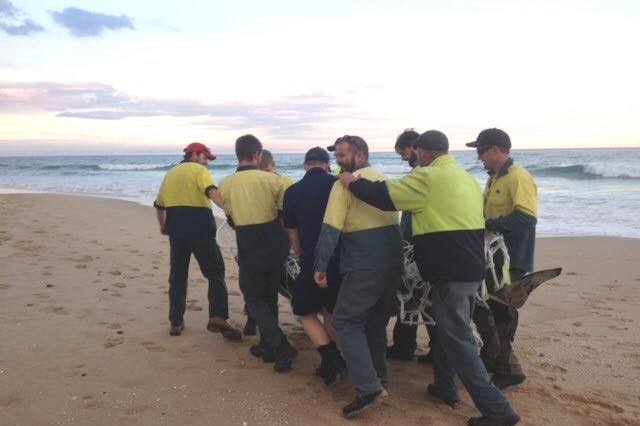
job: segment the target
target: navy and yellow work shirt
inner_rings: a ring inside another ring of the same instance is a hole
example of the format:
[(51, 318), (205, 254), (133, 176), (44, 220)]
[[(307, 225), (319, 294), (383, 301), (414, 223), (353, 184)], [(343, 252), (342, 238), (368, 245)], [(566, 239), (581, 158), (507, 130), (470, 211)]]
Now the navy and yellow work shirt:
[(513, 164), (513, 160), (509, 159), (496, 174), (491, 174), (485, 186), (484, 199), (484, 212), (487, 229), (502, 233), (509, 253), (510, 261), (510, 268), (526, 272), (533, 272), (533, 266), (535, 243), (535, 235), (537, 220), (537, 186), (531, 174), (523, 168)]
[(357, 180), (350, 184), (350, 189), (355, 196), (364, 201), (385, 210), (398, 210), (411, 212), (415, 258), (423, 278), (434, 283), (456, 281), (482, 281), (485, 273), (484, 244), (484, 221), (482, 211), (482, 192), (476, 180), (449, 155), (438, 156), (429, 166), (420, 167), (403, 178), (384, 182), (374, 182), (364, 179)]
[[(401, 239), (397, 212), (388, 212), (380, 210), (358, 199), (338, 181), (333, 185), (329, 198), (315, 252), (314, 272), (326, 272), (328, 264), (339, 241), (341, 246), (340, 253), (340, 273), (360, 271), (369, 271), (387, 275), (400, 274), (402, 267)], [(356, 170), (353, 175), (376, 181), (382, 181), (387, 178), (381, 173), (368, 165), (366, 167)]]
[(212, 212), (211, 200), (208, 196), (209, 191), (216, 188), (213, 178), (207, 167), (198, 163), (189, 161), (183, 161), (168, 171), (164, 178), (154, 204), (157, 209), (166, 211), (165, 229), (168, 235), (174, 238), (188, 238), (210, 236), (215, 237), (216, 231), (215, 221)]
[(282, 209), (282, 205), (287, 182), (274, 173), (262, 171), (253, 166), (240, 166), (236, 172), (221, 181), (219, 191), (228, 220), (235, 230), (238, 250), (238, 261), (241, 268), (257, 272), (263, 272), (282, 265), (288, 253), (288, 239), (279, 221), (279, 213)]
[(314, 250), (317, 244), (330, 193), (337, 179), (321, 168), (317, 167), (309, 169), (303, 178), (286, 190), (284, 198), (283, 219), (285, 227), (298, 230), (302, 252), (301, 260), (306, 264), (308, 260), (313, 265)]

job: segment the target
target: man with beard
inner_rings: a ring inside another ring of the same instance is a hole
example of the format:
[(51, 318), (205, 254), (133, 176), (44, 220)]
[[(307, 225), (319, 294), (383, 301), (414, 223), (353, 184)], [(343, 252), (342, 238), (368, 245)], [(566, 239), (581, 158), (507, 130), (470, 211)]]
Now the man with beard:
[(458, 396), (454, 378), (458, 375), (482, 416), (469, 419), (468, 426), (514, 426), (520, 419), (502, 393), (492, 383), (478, 353), (471, 326), (471, 319), (476, 297), (485, 273), (483, 201), (479, 185), (448, 153), (449, 144), (446, 135), (436, 130), (431, 130), (422, 134), (414, 144), (421, 167), (402, 179), (376, 182), (347, 173), (341, 175), (340, 180), (357, 198), (386, 211), (410, 211), (414, 215), (412, 220), (415, 258), (422, 277), (433, 285), (432, 296), (432, 309), (436, 325), (437, 337), (434, 348), (434, 383), (427, 386), (427, 393), (453, 407), (457, 406)]
[[(499, 129), (493, 128), (484, 130), (478, 135), (477, 140), (465, 145), (476, 148), (478, 159), (482, 161), (490, 176), (486, 184), (484, 195), (484, 209), (486, 230), (503, 234), (510, 258), (509, 270), (512, 280), (516, 280), (533, 271), (533, 258), (534, 254), (537, 206), (537, 188), (534, 180), (530, 173), (514, 163), (510, 155), (511, 142), (507, 133)], [(480, 308), (475, 312), (474, 319), (484, 342), (481, 353), (482, 358), (489, 372), (493, 373), (493, 383), (501, 389), (522, 383), (526, 377), (512, 347), (518, 323), (518, 309), (490, 299), (486, 302), (490, 309)], [(505, 259), (500, 258), (496, 260), (496, 271), (500, 271)]]
[(216, 228), (211, 206), (211, 200), (221, 205), (220, 196), (207, 166), (209, 161), (216, 158), (205, 145), (194, 141), (185, 148), (183, 161), (169, 170), (165, 176), (154, 204), (161, 233), (169, 236), (170, 250), (169, 301), (170, 336), (180, 336), (184, 328), (183, 318), (186, 306), (187, 283), (190, 259), (193, 253), (204, 276), (208, 279), (209, 319), (207, 329), (213, 332), (219, 332), (226, 338), (232, 340), (241, 340), (241, 333), (227, 322), (228, 316), (228, 294), (224, 279), (225, 269), (224, 262), (216, 238)]
[[(328, 265), (340, 240), (340, 272), (344, 274), (333, 315), (333, 324), (347, 364), (348, 373), (357, 393), (354, 401), (343, 408), (343, 417), (350, 418), (381, 401), (387, 394), (383, 386), (388, 382), (385, 354), (387, 345), (386, 330), (390, 314), (394, 308), (395, 293), (398, 287), (402, 266), (401, 241), (396, 213), (384, 212), (357, 199), (337, 181), (332, 187), (315, 252), (314, 279), (319, 286), (326, 287)], [(382, 181), (386, 177), (368, 164), (368, 146), (361, 137), (346, 135), (335, 142), (335, 157), (341, 169), (374, 181)]]
[[(417, 346), (417, 325), (412, 325), (404, 324), (399, 316), (398, 317), (393, 330), (393, 345), (388, 347), (387, 352), (387, 358), (405, 361), (412, 360)], [(413, 145), (420, 136), (414, 129), (407, 129), (397, 137), (395, 145), (395, 151), (401, 156), (402, 160), (407, 161), (414, 173), (420, 166), (418, 162), (417, 155), (413, 149)], [(403, 240), (413, 243), (412, 236), (412, 213), (403, 211), (401, 215), (400, 227)], [(429, 337), (429, 347), (433, 347), (433, 342), (435, 338), (435, 328), (431, 325), (426, 326)], [(427, 354), (418, 356), (418, 363), (429, 363), (432, 359), (432, 352)]]

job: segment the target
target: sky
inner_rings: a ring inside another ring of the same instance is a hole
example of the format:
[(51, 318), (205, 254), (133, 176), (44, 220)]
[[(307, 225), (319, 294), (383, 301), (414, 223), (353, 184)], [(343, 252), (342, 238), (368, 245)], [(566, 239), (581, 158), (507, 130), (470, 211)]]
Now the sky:
[(486, 127), (500, 127), (510, 134), (514, 148), (640, 147), (640, 1), (375, 1), (200, 1), (160, 2), (156, 1), (0, 0), (0, 155), (152, 153), (172, 153), (192, 141), (202, 141), (218, 152), (232, 152), (236, 137), (251, 132), (274, 152), (301, 152), (315, 145), (326, 146), (345, 133), (363, 136), (373, 151), (392, 151), (396, 136), (406, 128), (441, 130), (448, 135), (452, 149), (460, 149)]

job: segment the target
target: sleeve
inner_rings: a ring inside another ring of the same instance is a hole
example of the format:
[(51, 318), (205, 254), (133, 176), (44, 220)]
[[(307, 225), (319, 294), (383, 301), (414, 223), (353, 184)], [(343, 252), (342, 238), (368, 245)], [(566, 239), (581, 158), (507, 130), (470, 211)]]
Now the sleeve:
[(349, 189), (355, 197), (383, 211), (397, 211), (390, 197), (386, 183), (383, 181), (377, 181), (373, 182), (364, 178), (360, 178), (350, 184)]
[(298, 227), (297, 218), (295, 214), (295, 209), (293, 199), (293, 192), (291, 187), (285, 191), (283, 202), (283, 216), (284, 227), (292, 229)]
[(424, 208), (429, 192), (429, 176), (427, 168), (423, 168), (418, 171), (409, 174), (400, 179), (386, 181), (390, 198), (397, 210), (415, 213), (420, 211)]
[(165, 205), (165, 179), (163, 179), (162, 183), (159, 190), (155, 200), (153, 204), (156, 209), (161, 210), (165, 210), (166, 206)]
[(328, 267), (329, 262), (338, 244), (346, 219), (347, 213), (352, 202), (352, 195), (344, 188), (340, 182), (334, 183), (329, 197), (317, 245), (315, 250), (314, 269), (315, 272), (326, 272)]
[(532, 176), (525, 172), (520, 174), (514, 182), (512, 189), (512, 196), (514, 209), (528, 215), (536, 217), (537, 215), (537, 187)]
[(209, 190), (217, 188), (215, 184), (212, 176), (208, 169), (204, 166), (199, 167), (196, 177), (196, 182), (199, 190), (203, 193), (208, 197)]
[(225, 179), (222, 180), (218, 189), (223, 205), (223, 209), (225, 214), (228, 218), (232, 217), (232, 205), (230, 197), (229, 198), (228, 181)]

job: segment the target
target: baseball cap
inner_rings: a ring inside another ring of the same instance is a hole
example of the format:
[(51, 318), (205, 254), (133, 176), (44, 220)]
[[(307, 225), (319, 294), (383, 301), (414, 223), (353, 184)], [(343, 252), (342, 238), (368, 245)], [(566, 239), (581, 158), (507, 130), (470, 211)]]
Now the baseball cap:
[(511, 147), (511, 143), (510, 138), (507, 133), (500, 129), (494, 128), (489, 128), (491, 129), (486, 129), (480, 132), (476, 140), (472, 142), (466, 144), (466, 146), (471, 147), (476, 147), (481, 146), (488, 147), (493, 145), (510, 149)]
[(205, 153), (207, 157), (208, 160), (215, 160), (216, 156), (213, 154), (211, 152), (204, 144), (197, 142), (193, 142), (188, 145), (183, 151), (186, 153)]
[(439, 151), (448, 151), (449, 147), (448, 137), (443, 133), (437, 130), (430, 130), (421, 134), (418, 138), (414, 143), (414, 147), (421, 148), (426, 150)]
[(304, 163), (318, 162), (329, 163), (330, 159), (329, 154), (323, 148), (319, 147), (315, 147), (308, 150), (305, 156)]

